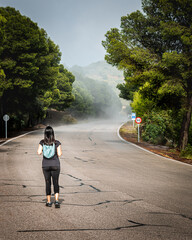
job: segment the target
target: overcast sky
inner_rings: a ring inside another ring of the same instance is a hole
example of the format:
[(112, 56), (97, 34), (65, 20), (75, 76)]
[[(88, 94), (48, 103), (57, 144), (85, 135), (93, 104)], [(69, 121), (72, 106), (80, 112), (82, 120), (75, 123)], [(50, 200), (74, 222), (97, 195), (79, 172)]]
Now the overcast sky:
[(141, 0), (0, 0), (0, 6), (3, 7), (10, 6), (15, 8), (20, 11), (21, 14), (29, 17), (33, 21), (37, 23), (40, 28), (44, 28), (50, 38), (59, 46), (62, 53), (62, 63), (67, 67), (71, 67), (74, 65), (85, 66), (97, 61), (104, 60), (105, 50), (101, 44), (101, 40), (105, 40), (105, 35), (107, 31), (114, 27), (119, 28), (121, 16), (124, 16), (136, 10), (141, 10)]

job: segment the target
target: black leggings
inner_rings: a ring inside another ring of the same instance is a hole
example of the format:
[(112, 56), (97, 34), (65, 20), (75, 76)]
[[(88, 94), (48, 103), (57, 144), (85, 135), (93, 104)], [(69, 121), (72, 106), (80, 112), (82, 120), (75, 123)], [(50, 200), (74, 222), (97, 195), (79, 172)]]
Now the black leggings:
[(43, 167), (43, 173), (45, 178), (46, 186), (46, 195), (51, 195), (51, 176), (52, 178), (54, 189), (54, 194), (59, 193), (59, 181), (60, 167), (52, 166), (48, 167)]

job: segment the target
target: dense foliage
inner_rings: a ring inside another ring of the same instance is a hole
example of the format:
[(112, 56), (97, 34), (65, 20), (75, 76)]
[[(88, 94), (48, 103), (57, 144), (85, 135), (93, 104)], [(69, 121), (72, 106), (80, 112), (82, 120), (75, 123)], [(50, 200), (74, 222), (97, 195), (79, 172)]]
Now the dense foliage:
[(107, 62), (124, 70), (125, 83), (117, 85), (121, 92), (121, 97), (133, 101), (132, 107), (140, 117), (145, 119), (142, 130), (144, 139), (155, 143), (168, 142), (176, 143), (182, 150), (186, 147), (189, 140), (189, 130), (191, 121), (192, 103), (192, 30), (191, 26), (192, 20), (192, 0), (142, 0), (143, 13), (137, 11), (121, 18), (121, 30), (114, 28), (107, 32), (106, 37), (106, 41), (102, 41), (107, 53), (106, 58)]
[(70, 108), (74, 115), (80, 117), (86, 117), (90, 116), (95, 117), (111, 117), (116, 115), (120, 112), (121, 108), (121, 103), (118, 97), (111, 87), (106, 83), (101, 81), (99, 81), (86, 77), (83, 75), (74, 72), (76, 79), (75, 83), (74, 84), (74, 89), (73, 89), (75, 97), (75, 100)]
[(63, 110), (70, 105), (74, 98), (72, 94), (72, 84), (74, 80), (74, 76), (61, 65), (60, 62), (61, 54), (58, 46), (49, 38), (44, 30), (39, 28), (37, 24), (32, 21), (27, 17), (23, 16), (13, 8), (8, 7), (6, 8), (0, 8), (0, 91), (0, 104), (1, 130), (2, 128), (2, 115), (6, 114), (10, 115), (9, 128), (16, 129), (26, 126), (32, 126), (45, 116), (45, 110), (49, 107), (53, 107), (59, 110)]

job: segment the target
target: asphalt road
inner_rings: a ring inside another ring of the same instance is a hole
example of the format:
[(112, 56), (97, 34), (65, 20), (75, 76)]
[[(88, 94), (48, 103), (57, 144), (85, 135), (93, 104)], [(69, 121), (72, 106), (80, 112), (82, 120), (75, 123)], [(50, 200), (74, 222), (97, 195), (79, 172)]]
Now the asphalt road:
[(41, 166), (42, 157), (36, 154), (39, 141), (43, 138), (43, 130), (37, 131), (16, 139), (0, 147), (0, 167), (1, 171), (0, 182), (0, 239), (10, 240), (23, 239), (34, 239), (99, 240), (123, 240), (128, 239), (133, 240), (140, 239), (153, 240), (164, 239), (185, 240), (192, 239), (192, 166), (167, 159), (147, 152), (119, 139), (117, 132), (120, 122), (114, 121), (93, 121), (74, 125), (55, 127), (56, 138), (61, 141), (63, 153), (61, 158), (60, 193), (61, 208), (59, 209), (45, 207), (45, 186)]

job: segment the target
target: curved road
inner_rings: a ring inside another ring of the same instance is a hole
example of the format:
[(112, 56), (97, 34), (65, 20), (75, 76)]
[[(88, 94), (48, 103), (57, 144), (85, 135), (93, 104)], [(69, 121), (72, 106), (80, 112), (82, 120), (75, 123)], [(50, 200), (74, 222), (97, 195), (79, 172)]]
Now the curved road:
[(45, 191), (44, 180), (41, 168), (41, 158), (36, 153), (39, 142), (44, 134), (42, 130), (37, 131), (16, 139), (0, 147), (0, 166), (1, 170), (0, 183), (0, 239), (67, 239), (93, 240), (97, 239), (106, 240), (145, 239), (149, 240), (164, 239), (175, 240), (192, 239), (192, 166), (157, 156), (136, 147), (119, 139), (117, 132), (120, 122), (114, 121), (93, 121), (74, 125), (55, 127), (56, 138), (62, 142), (63, 154), (61, 158), (60, 193), (61, 209), (45, 208)]

